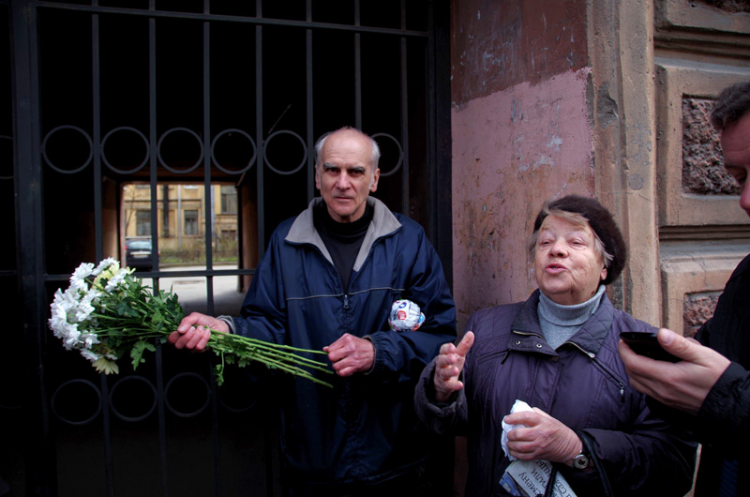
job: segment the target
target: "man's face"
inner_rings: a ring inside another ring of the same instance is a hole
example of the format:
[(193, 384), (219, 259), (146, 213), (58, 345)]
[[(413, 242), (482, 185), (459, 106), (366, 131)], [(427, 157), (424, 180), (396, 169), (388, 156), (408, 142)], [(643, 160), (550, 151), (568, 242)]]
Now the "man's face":
[(750, 170), (750, 112), (746, 112), (740, 120), (725, 127), (721, 134), (721, 143), (723, 151), (725, 168), (738, 182), (741, 186), (740, 199), (740, 206), (750, 217), (750, 187), (747, 181), (747, 177)]
[(364, 214), (369, 192), (376, 192), (379, 176), (379, 168), (373, 172), (371, 163), (372, 147), (368, 138), (353, 130), (340, 130), (329, 135), (321, 150), (315, 170), (316, 187), (320, 190), (330, 215), (335, 221), (343, 223), (354, 222)]

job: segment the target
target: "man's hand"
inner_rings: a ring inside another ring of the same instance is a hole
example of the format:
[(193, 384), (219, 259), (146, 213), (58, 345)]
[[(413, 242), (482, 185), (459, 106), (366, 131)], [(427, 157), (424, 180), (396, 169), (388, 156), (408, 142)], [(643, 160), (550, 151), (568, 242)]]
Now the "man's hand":
[(581, 452), (583, 445), (581, 440), (575, 432), (558, 420), (538, 408), (535, 408), (531, 411), (524, 411), (508, 415), (503, 419), (506, 423), (514, 425), (524, 425), (508, 432), (508, 448), (511, 455), (521, 460), (546, 460), (552, 462), (560, 462), (572, 466), (573, 458)]
[(328, 353), (328, 358), (332, 363), (335, 371), (339, 376), (346, 377), (358, 372), (367, 372), (373, 367), (375, 356), (375, 351), (373, 343), (369, 340), (356, 337), (347, 333), (342, 336), (330, 345), (323, 348), (323, 351)]
[(443, 344), (437, 357), (433, 379), (437, 402), (446, 402), (454, 392), (463, 388), (463, 383), (458, 379), (465, 362), (465, 357), (471, 348), (474, 342), (474, 333), (468, 330), (457, 346), (452, 343)]
[(213, 317), (194, 312), (183, 319), (177, 329), (169, 335), (168, 342), (174, 345), (178, 349), (184, 348), (198, 352), (204, 351), (211, 334), (210, 329), (228, 334), (229, 330), (226, 323)]
[(728, 359), (712, 349), (701, 345), (696, 340), (683, 337), (667, 329), (659, 329), (658, 340), (663, 348), (683, 361), (674, 364), (655, 360), (636, 354), (628, 345), (621, 341), (619, 345), (619, 352), (630, 378), (631, 385), (639, 391), (654, 398), (661, 403), (696, 415), (710, 390), (730, 364)]

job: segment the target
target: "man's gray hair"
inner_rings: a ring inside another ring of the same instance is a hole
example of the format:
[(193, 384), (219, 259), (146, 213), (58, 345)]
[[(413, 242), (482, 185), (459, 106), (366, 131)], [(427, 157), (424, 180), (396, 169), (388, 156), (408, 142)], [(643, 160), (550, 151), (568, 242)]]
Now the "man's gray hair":
[(379, 147), (376, 141), (370, 136), (358, 129), (349, 126), (346, 126), (334, 131), (326, 133), (321, 137), (318, 140), (315, 145), (316, 156), (315, 163), (317, 166), (321, 153), (322, 149), (326, 140), (330, 135), (339, 131), (349, 130), (357, 132), (369, 140), (372, 148), (371, 163), (371, 173), (374, 177), (374, 172), (378, 167), (379, 160), (381, 155)]

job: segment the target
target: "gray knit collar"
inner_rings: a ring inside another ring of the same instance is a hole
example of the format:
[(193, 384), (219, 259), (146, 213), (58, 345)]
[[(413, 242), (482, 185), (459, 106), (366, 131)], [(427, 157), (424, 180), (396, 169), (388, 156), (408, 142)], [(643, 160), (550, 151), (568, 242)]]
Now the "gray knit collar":
[(595, 295), (590, 299), (582, 303), (573, 305), (562, 305), (556, 303), (540, 292), (538, 310), (540, 316), (544, 320), (559, 326), (581, 326), (595, 313), (598, 308), (605, 290), (605, 285), (600, 285)]

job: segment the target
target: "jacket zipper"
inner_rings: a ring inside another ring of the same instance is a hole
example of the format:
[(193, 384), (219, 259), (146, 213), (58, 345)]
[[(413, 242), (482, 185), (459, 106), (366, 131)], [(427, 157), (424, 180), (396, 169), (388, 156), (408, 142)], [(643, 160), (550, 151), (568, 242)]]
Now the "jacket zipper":
[(596, 359), (592, 359), (592, 362), (601, 370), (605, 373), (618, 385), (621, 402), (624, 403), (625, 401), (625, 386), (619, 378), (615, 376), (615, 374), (610, 371), (605, 365)]
[(584, 349), (575, 343), (568, 340), (567, 344), (571, 344), (589, 357), (594, 365), (612, 379), (618, 387), (621, 401), (623, 404), (625, 401), (625, 386), (621, 380), (611, 371), (602, 363), (596, 359), (596, 354), (593, 353)]

